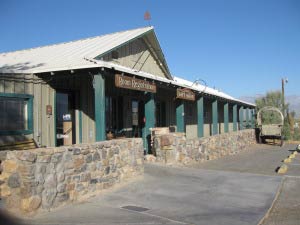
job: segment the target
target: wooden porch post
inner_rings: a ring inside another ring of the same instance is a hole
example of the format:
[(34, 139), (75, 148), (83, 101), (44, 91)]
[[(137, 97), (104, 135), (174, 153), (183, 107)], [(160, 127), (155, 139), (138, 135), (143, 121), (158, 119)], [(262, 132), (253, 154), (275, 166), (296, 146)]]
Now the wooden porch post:
[(201, 97), (197, 100), (197, 116), (198, 124), (197, 122), (198, 133), (198, 137), (203, 137), (204, 135), (204, 99), (205, 98)]
[(106, 139), (106, 135), (105, 126), (106, 126), (105, 119), (105, 79), (103, 75), (99, 74), (95, 75), (94, 76), (94, 84), (93, 82), (94, 90), (94, 94), (95, 114), (95, 133), (96, 131), (95, 137), (96, 141), (102, 141)]
[(215, 99), (212, 104), (212, 119), (213, 123), (212, 130), (212, 135), (217, 135), (219, 133), (218, 128), (218, 101), (219, 100)]

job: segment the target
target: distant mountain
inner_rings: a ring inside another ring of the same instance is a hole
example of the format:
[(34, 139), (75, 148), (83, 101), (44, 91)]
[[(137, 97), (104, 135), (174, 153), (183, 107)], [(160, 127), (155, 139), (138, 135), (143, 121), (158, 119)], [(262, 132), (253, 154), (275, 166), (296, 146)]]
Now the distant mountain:
[[(296, 117), (299, 118), (300, 116), (300, 96), (298, 95), (290, 95), (285, 97), (286, 103), (289, 103), (289, 107), (290, 111), (295, 111), (296, 113)], [(238, 99), (251, 103), (255, 103), (255, 99), (264, 96), (263, 94), (258, 94), (254, 96), (243, 96)]]
[(237, 99), (239, 99), (243, 101), (245, 101), (251, 103), (255, 103), (255, 99), (265, 96), (261, 94), (258, 94), (254, 96), (242, 96)]

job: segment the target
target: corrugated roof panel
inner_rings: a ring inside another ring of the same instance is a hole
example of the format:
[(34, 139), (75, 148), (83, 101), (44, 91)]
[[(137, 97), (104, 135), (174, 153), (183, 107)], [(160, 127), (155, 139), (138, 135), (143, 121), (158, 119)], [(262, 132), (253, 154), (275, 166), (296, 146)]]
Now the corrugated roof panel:
[(225, 93), (215, 89), (199, 84), (193, 84), (193, 82), (178, 77), (174, 77), (174, 81), (187, 87), (191, 88), (200, 92), (204, 92), (204, 93), (220, 97), (226, 99), (242, 103), (253, 106), (255, 106), (256, 105), (248, 102), (242, 101), (231, 96)]
[(53, 71), (57, 68), (69, 68), (94, 64), (84, 59), (87, 58), (93, 58), (121, 45), (149, 31), (153, 30), (153, 27), (146, 27), (110, 34), (108, 34), (96, 37), (63, 43), (46, 46), (24, 50), (4, 53), (0, 54), (0, 72), (29, 73)]
[[(193, 89), (197, 91), (204, 91), (205, 93), (254, 106), (253, 104), (238, 100), (224, 93), (208, 87), (198, 84), (193, 84), (193, 82), (177, 77), (172, 80), (144, 72), (135, 70), (122, 66), (100, 60), (90, 60), (111, 50), (152, 30), (153, 30), (153, 27), (145, 27), (126, 31), (89, 38), (57, 44), (23, 50), (12, 52), (0, 53), (0, 73), (37, 73), (73, 69), (100, 67), (106, 67), (110, 68), (114, 67), (122, 71), (176, 85)], [(165, 61), (162, 50), (160, 53), (163, 61)]]

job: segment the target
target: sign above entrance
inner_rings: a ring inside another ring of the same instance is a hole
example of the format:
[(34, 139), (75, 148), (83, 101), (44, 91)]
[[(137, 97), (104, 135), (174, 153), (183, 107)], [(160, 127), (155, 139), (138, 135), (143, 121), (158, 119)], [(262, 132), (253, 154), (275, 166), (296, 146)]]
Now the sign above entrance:
[(151, 82), (140, 79), (137, 79), (132, 77), (116, 74), (115, 77), (115, 85), (116, 87), (128, 89), (142, 91), (156, 93), (156, 84)]
[(177, 98), (186, 100), (195, 101), (195, 93), (189, 89), (187, 89), (177, 88)]

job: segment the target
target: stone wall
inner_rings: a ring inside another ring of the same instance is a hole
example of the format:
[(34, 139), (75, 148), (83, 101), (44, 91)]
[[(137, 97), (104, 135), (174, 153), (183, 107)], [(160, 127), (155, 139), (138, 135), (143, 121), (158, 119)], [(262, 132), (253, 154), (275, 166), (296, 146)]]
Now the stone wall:
[(207, 137), (192, 139), (187, 139), (184, 133), (172, 133), (163, 135), (159, 135), (154, 137), (154, 151), (156, 155), (156, 160), (159, 162), (173, 163), (186, 164), (196, 163), (219, 158), (226, 155), (230, 155), (235, 154), (242, 151), (247, 147), (251, 145), (256, 143), (255, 130), (253, 129), (244, 130), (235, 132), (226, 133), (218, 135)]
[(143, 173), (144, 168), (143, 163), (143, 146), (142, 139), (136, 138), (134, 139), (118, 139), (110, 141), (99, 142), (91, 144), (81, 144), (67, 147), (43, 148), (33, 150), (15, 151), (11, 151), (7, 152), (6, 159), (2, 163), (3, 172), (0, 176), (2, 183), (0, 187), (1, 194), (8, 209), (17, 209), (25, 213), (33, 212), (39, 209), (44, 209), (48, 210), (70, 202), (77, 201), (86, 198), (123, 180)]

